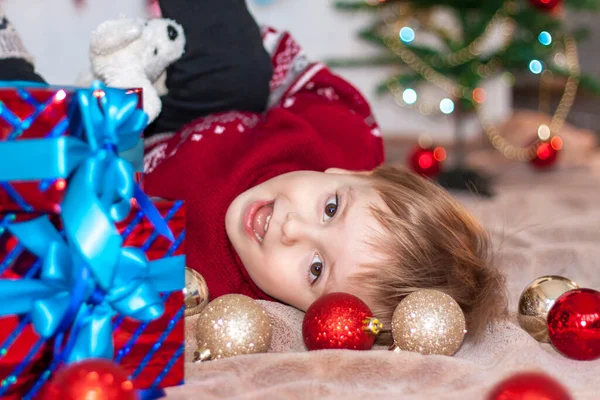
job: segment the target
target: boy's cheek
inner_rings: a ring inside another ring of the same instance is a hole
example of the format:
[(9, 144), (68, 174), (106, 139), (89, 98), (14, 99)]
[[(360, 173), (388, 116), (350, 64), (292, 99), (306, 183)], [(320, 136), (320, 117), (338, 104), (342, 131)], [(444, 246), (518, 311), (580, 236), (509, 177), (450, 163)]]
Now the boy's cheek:
[(290, 287), (289, 281), (289, 277), (283, 269), (281, 265), (271, 263), (266, 260), (253, 260), (258, 262), (253, 263), (252, 267), (252, 271), (248, 271), (256, 284), (264, 291), (272, 295), (276, 293), (280, 295)]

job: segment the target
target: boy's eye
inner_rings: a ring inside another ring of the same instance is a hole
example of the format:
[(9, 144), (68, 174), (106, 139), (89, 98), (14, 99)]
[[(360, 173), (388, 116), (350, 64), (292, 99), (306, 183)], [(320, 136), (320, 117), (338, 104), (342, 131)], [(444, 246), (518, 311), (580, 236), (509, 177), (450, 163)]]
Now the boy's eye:
[(314, 284), (319, 277), (322, 273), (324, 268), (323, 263), (319, 256), (317, 255), (316, 254), (311, 263), (309, 271), (309, 281), (311, 285)]
[(324, 217), (324, 221), (327, 221), (333, 217), (334, 217), (337, 211), (338, 207), (338, 196), (336, 193), (336, 195), (327, 200), (327, 203), (325, 207)]

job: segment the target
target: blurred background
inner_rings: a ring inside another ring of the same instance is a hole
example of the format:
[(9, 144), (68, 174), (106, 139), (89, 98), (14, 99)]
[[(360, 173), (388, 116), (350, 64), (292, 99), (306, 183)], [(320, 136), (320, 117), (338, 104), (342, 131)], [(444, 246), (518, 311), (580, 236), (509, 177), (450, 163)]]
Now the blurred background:
[[(372, 60), (382, 54), (382, 47), (359, 37), (359, 33), (382, 18), (379, 11), (348, 10), (348, 4), (357, 2), (348, 1), (345, 8), (331, 0), (247, 0), (249, 8), (259, 23), (290, 31), (298, 40), (311, 58), (334, 63), (334, 70), (356, 85), (370, 101), (383, 131), (387, 137), (404, 138), (410, 141), (425, 135), (440, 143), (452, 143), (455, 133), (455, 115), (437, 112), (432, 115), (425, 115), (410, 104), (412, 92), (405, 92), (407, 87), (396, 88), (395, 97), (388, 92), (377, 93), (377, 86), (395, 74), (401, 63), (347, 67), (343, 60), (363, 58)], [(90, 33), (99, 23), (120, 15), (147, 17), (152, 14), (148, 0), (3, 0), (3, 8), (21, 33), (25, 43), (36, 59), (38, 69), (51, 83), (70, 84), (89, 66), (87, 52)], [(484, 91), (486, 99), (482, 105), (488, 118), (495, 123), (506, 122), (511, 116), (514, 109), (538, 109), (540, 97), (540, 74), (534, 74), (525, 67), (508, 76), (501, 74), (483, 79), (478, 84)], [(541, 7), (531, 7), (542, 16), (560, 14), (560, 19), (571, 30), (585, 25), (590, 29), (585, 40), (578, 44), (580, 69), (591, 76), (600, 76), (600, 15), (585, 10), (575, 11), (565, 8), (560, 0), (522, 0), (530, 5), (541, 1)], [(600, 121), (596, 111), (600, 103), (597, 97), (586, 89), (580, 89), (567, 120), (578, 127), (596, 131)], [(427, 103), (424, 107), (435, 108), (448, 95), (415, 82), (419, 103)], [(478, 119), (468, 115), (464, 119), (464, 134), (467, 139), (481, 137), (481, 128)], [(424, 45), (417, 40), (426, 36), (422, 18), (409, 18), (402, 21), (416, 33), (415, 45)], [(546, 88), (546, 94), (551, 96), (550, 103), (555, 106), (565, 86), (557, 81)], [(437, 28), (446, 27), (448, 32), (461, 28), (460, 22), (445, 17), (443, 12), (438, 17)], [(485, 46), (496, 52), (503, 35), (501, 30), (490, 34)], [(372, 8), (401, 2), (379, 0), (365, 0)], [(486, 1), (490, 7), (499, 5), (499, 0)], [(436, 2), (443, 5), (457, 2), (451, 0)], [(556, 9), (549, 9), (553, 3)]]

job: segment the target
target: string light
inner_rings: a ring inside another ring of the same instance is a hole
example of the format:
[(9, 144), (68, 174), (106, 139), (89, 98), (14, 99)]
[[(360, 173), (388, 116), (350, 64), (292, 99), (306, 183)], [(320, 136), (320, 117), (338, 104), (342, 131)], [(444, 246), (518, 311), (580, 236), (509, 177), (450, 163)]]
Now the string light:
[(554, 57), (554, 61), (558, 67), (565, 67), (567, 63), (567, 61), (565, 55), (561, 53), (557, 53)]
[[(425, 116), (437, 116), (442, 114), (438, 102), (423, 102), (415, 90), (415, 93), (417, 97), (415, 102), (411, 104), (407, 103), (404, 98), (405, 91), (411, 88), (406, 88), (396, 82), (391, 82), (386, 85), (395, 103), (400, 107), (418, 111), (420, 113)], [(409, 100), (412, 95), (408, 91), (407, 95)]]
[[(468, 99), (472, 96), (472, 90), (455, 82), (451, 79), (433, 69), (418, 56), (399, 41), (387, 36), (385, 42), (389, 49), (399, 56), (401, 60), (428, 81), (451, 95)], [(565, 57), (567, 61), (569, 73), (563, 93), (549, 127), (551, 132), (559, 132), (562, 127), (573, 104), (579, 83), (579, 68), (576, 44), (571, 37), (564, 35), (563, 39), (565, 47)], [(522, 161), (530, 161), (536, 157), (536, 150), (541, 142), (537, 141), (529, 146), (521, 148), (510, 144), (500, 135), (495, 125), (490, 122), (480, 104), (475, 103), (475, 110), (485, 133), (492, 145), (508, 159)], [(562, 141), (558, 139), (554, 142), (562, 145)]]
[[(549, 126), (550, 134), (560, 131), (573, 104), (579, 83), (579, 76), (580, 72), (578, 60), (577, 49), (575, 42), (571, 37), (564, 35), (565, 55), (567, 61), (569, 74), (565, 86), (563, 93), (551, 122)], [(537, 141), (529, 146), (522, 148), (517, 148), (509, 144), (498, 132), (496, 128), (487, 118), (482, 107), (476, 105), (475, 108), (486, 135), (492, 145), (502, 153), (507, 159), (522, 161), (529, 161), (535, 158), (538, 154), (538, 150), (544, 142)], [(562, 147), (562, 139), (557, 136), (553, 136), (550, 140), (550, 145), (553, 149), (559, 151)]]
[[(511, 9), (514, 5), (514, 1), (506, 1), (503, 7), (499, 8), (493, 16), (482, 33), (471, 42), (459, 50), (451, 53), (442, 55), (436, 54), (430, 56), (426, 59), (430, 64), (436, 67), (440, 67), (444, 66), (451, 67), (459, 66), (472, 61), (481, 54), (488, 41), (491, 36), (497, 36), (497, 27), (504, 26), (503, 32), (502, 45), (499, 51), (504, 51), (510, 44), (516, 30), (516, 24), (514, 20), (508, 16), (512, 13)], [(389, 14), (387, 25), (392, 26), (405, 25), (408, 21), (408, 17), (419, 14), (413, 10), (414, 7), (406, 3), (401, 3), (397, 5), (398, 11), (397, 15)], [(498, 72), (500, 67), (497, 59), (491, 63), (496, 68), (489, 76)], [(426, 21), (418, 21), (425, 27), (434, 30)]]
[(544, 113), (550, 113), (551, 107), (550, 103), (551, 101), (551, 90), (550, 86), (554, 76), (551, 70), (546, 70), (541, 74), (540, 81), (539, 97), (538, 108), (539, 112)]
[(417, 97), (417, 93), (414, 89), (408, 88), (403, 91), (402, 97), (405, 103), (409, 104), (410, 105), (414, 104), (417, 100), (418, 96)]
[(552, 37), (550, 33), (546, 31), (542, 31), (539, 35), (538, 37), (538, 41), (543, 45), (548, 46), (552, 43)]
[[(562, 148), (562, 140), (558, 137), (551, 134), (560, 131), (573, 104), (579, 83), (579, 65), (576, 44), (570, 36), (563, 35), (562, 39), (565, 47), (565, 54), (558, 53), (555, 57), (555, 62), (567, 67), (569, 73), (564, 90), (549, 127), (551, 139), (548, 143), (556, 150)], [(384, 36), (384, 42), (389, 49), (400, 57), (402, 61), (429, 82), (446, 92), (451, 96), (469, 100), (473, 100), (473, 89), (461, 85), (432, 68), (435, 63), (428, 64), (396, 38), (396, 34)], [(474, 102), (476, 112), (485, 133), (491, 144), (509, 160), (529, 161), (535, 158), (538, 147), (545, 141), (538, 141), (526, 147), (520, 147), (509, 144), (499, 133), (495, 125), (490, 122), (480, 103)], [(493, 58), (483, 66), (488, 68), (488, 72), (494, 73), (501, 68), (501, 64), (497, 59)], [(530, 65), (538, 74), (544, 71), (544, 65), (538, 60), (532, 60)], [(510, 86), (514, 85), (514, 76), (506, 71), (502, 76), (503, 82)], [(402, 105), (398, 98), (398, 85), (388, 85), (396, 102)], [(509, 14), (514, 13), (515, 2), (509, 1), (504, 4)], [(419, 105), (418, 110), (425, 115), (432, 114), (436, 111), (430, 110), (425, 106)], [(399, 32), (392, 27), (395, 26), (386, 22), (390, 33)], [(483, 77), (484, 70), (478, 68), (477, 73)], [(491, 69), (492, 60), (497, 64)], [(469, 62), (478, 55), (474, 55), (471, 59), (463, 62)], [(441, 109), (441, 104), (437, 112)]]
[(440, 101), (440, 110), (445, 114), (451, 114), (454, 110), (454, 103), (451, 99), (447, 98), (445, 98)]
[(510, 72), (504, 72), (501, 77), (502, 82), (507, 86), (511, 87), (514, 86), (516, 80), (514, 75)]
[(415, 38), (415, 33), (413, 29), (409, 27), (404, 27), (400, 30), (399, 35), (401, 40), (406, 43), (411, 43)]
[(460, 87), (448, 77), (436, 71), (428, 65), (413, 52), (406, 47), (399, 41), (394, 38), (388, 37), (384, 40), (387, 46), (402, 59), (402, 61), (408, 65), (427, 80), (435, 84), (445, 91), (453, 95), (458, 96), (462, 94)]
[(543, 71), (543, 67), (542, 63), (538, 60), (532, 60), (529, 65), (529, 68), (531, 72), (535, 74), (539, 74)]
[(428, 135), (420, 135), (418, 139), (418, 143), (421, 148), (426, 149), (430, 148), (432, 146), (433, 142), (432, 138)]

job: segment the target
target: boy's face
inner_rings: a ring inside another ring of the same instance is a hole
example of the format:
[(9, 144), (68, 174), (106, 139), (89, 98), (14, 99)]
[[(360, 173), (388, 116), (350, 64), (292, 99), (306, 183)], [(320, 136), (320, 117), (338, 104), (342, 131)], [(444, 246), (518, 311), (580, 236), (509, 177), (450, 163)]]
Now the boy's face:
[(375, 233), (382, 233), (382, 229), (367, 207), (373, 204), (385, 209), (382, 199), (369, 184), (356, 173), (337, 169), (330, 169), (325, 172), (301, 171), (281, 175), (252, 188), (238, 196), (228, 208), (226, 216), (226, 228), (228, 236), (250, 276), (260, 289), (272, 297), (303, 310), (321, 295), (336, 291), (353, 292), (347, 279), (356, 273), (362, 264), (377, 262), (377, 257), (367, 245), (366, 240)]

